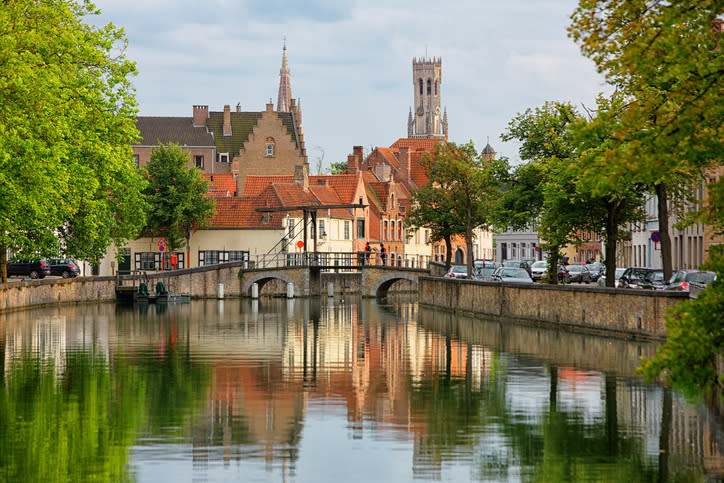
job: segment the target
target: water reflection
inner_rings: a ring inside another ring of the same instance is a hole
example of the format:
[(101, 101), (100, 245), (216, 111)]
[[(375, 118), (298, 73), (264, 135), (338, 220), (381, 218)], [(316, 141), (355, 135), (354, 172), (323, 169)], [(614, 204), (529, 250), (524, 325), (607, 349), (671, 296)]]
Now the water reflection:
[(654, 345), (460, 317), (419, 308), (404, 297), (381, 303), (347, 297), (317, 301), (279, 299), (207, 301), (175, 306), (82, 306), (9, 314), (0, 317), (0, 446), (0, 472), (3, 480), (50, 481), (75, 480), (159, 480), (220, 479), (317, 481), (484, 480), (606, 481), (611, 480), (697, 480), (724, 475), (720, 422), (708, 411), (686, 405), (666, 388), (644, 384), (633, 375), (640, 356), (653, 354)]

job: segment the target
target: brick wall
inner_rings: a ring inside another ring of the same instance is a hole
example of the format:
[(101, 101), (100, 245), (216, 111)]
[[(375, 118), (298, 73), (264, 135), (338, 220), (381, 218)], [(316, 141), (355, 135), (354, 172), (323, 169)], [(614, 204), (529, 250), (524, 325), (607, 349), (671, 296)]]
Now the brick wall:
[(419, 302), (424, 305), (439, 307), (461, 312), (524, 320), (540, 323), (549, 323), (586, 329), (657, 338), (666, 338), (664, 315), (667, 309), (689, 296), (685, 293), (572, 286), (531, 285), (446, 279), (421, 277), (419, 283)]

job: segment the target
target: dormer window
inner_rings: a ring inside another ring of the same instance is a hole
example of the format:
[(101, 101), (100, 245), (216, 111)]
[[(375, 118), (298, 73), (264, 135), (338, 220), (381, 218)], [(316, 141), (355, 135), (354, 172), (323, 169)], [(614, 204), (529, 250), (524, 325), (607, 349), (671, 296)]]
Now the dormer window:
[(219, 162), (224, 163), (229, 163), (229, 154), (227, 153), (220, 153), (218, 154)]
[(274, 151), (275, 143), (273, 138), (269, 137), (266, 140), (266, 157), (274, 157)]

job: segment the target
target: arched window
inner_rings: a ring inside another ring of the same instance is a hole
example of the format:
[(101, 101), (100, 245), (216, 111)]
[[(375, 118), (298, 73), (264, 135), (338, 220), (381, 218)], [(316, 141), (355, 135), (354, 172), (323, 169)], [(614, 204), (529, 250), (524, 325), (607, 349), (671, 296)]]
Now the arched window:
[(391, 194), (391, 209), (394, 210), (395, 208), (395, 198), (394, 194), (395, 193)]
[(387, 240), (387, 231), (388, 225), (387, 221), (383, 221), (383, 234), (382, 238), (383, 240)]
[(435, 94), (437, 97), (438, 93), (438, 81), (436, 81), (435, 84)]
[(431, 81), (429, 78), (427, 81), (427, 95), (431, 95), (432, 92)]
[(419, 82), (419, 94), (422, 95), (423, 93), (423, 81), (420, 77)]

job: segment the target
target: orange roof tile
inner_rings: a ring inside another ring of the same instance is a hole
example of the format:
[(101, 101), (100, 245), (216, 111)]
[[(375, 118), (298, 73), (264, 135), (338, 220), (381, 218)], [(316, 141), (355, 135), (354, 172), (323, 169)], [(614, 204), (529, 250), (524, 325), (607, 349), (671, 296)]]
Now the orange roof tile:
[[(400, 165), (399, 161), (393, 150), (387, 148), (377, 147), (377, 149), (390, 164), (395, 168), (399, 169)], [(399, 149), (397, 152), (399, 153)]]
[(262, 176), (248, 175), (246, 177), (243, 190), (241, 194), (242, 197), (253, 197), (257, 195), (270, 184), (277, 183), (292, 183), (294, 179), (293, 175), (274, 175)]
[(430, 152), (434, 151), (436, 145), (445, 141), (441, 139), (421, 139), (399, 138), (394, 144), (390, 146), (390, 150), (391, 149), (398, 152), (400, 147), (409, 147), (411, 151), (422, 150)]
[(213, 197), (234, 196), (236, 195), (237, 187), (236, 179), (230, 174), (202, 174), (202, 177), (209, 182), (208, 190), (212, 195)]

